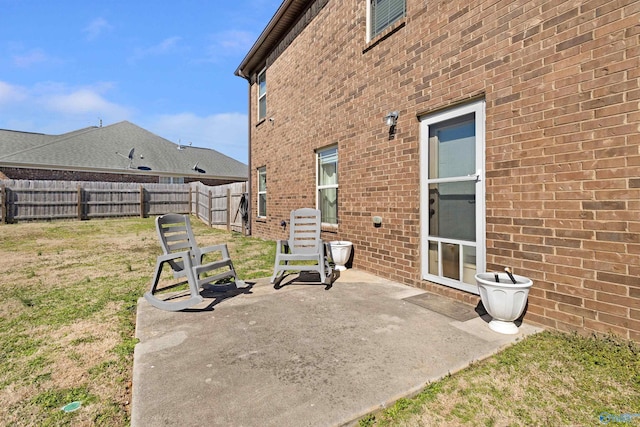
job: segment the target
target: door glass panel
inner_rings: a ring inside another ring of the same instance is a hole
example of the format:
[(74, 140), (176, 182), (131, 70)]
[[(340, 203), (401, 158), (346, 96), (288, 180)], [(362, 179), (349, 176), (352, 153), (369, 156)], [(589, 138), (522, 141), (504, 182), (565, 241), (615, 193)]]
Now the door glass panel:
[(452, 119), (430, 126), (429, 135), (429, 179), (466, 176), (476, 173), (475, 160), (475, 123), (474, 114), (472, 113), (458, 118)]
[(439, 275), (438, 264), (438, 243), (434, 241), (429, 241), (429, 265), (428, 270), (429, 274)]
[(451, 279), (458, 280), (460, 279), (459, 265), (460, 257), (459, 249), (459, 245), (455, 244), (447, 243), (442, 243), (442, 254), (443, 276)]
[(432, 184), (429, 185), (429, 236), (474, 241), (475, 241), (476, 232), (475, 209), (475, 202), (476, 198), (475, 191), (475, 181)]
[(463, 248), (463, 282), (469, 284), (474, 285), (476, 284), (475, 275), (477, 270), (476, 261), (476, 248), (471, 246), (466, 246), (466, 244)]

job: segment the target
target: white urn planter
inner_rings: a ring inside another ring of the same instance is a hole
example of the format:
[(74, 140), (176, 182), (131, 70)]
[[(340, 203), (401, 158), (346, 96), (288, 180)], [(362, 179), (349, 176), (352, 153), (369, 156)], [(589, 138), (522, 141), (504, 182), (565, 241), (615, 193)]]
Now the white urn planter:
[(348, 262), (351, 255), (352, 247), (352, 242), (348, 241), (331, 241), (330, 244), (331, 252), (331, 256), (335, 265), (336, 270), (341, 271), (346, 270), (345, 264)]
[(505, 334), (514, 334), (518, 333), (518, 326), (513, 322), (522, 315), (526, 306), (528, 297), (529, 290), (533, 284), (529, 278), (517, 275), (512, 275), (517, 283), (514, 283), (506, 273), (477, 273), (475, 277), (482, 302), (488, 314), (493, 318), (488, 325), (494, 331)]

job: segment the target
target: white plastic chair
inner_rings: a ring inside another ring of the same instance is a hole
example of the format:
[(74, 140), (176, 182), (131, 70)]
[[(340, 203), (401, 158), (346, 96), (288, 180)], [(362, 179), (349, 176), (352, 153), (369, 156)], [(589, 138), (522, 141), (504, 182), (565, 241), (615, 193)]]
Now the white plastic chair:
[(321, 216), (320, 210), (308, 208), (302, 208), (291, 212), (290, 217), (289, 229), (290, 235), (288, 240), (278, 240), (276, 250), (274, 272), (271, 278), (271, 283), (278, 286), (285, 276), (287, 271), (314, 271), (319, 273), (321, 282), (330, 286), (334, 279), (334, 271), (327, 258), (327, 249), (325, 244), (320, 238)]
[[(170, 311), (179, 311), (193, 306), (202, 302), (203, 298), (200, 294), (200, 289), (211, 283), (226, 279), (232, 279), (237, 287), (243, 287), (245, 283), (238, 278), (228, 251), (226, 244), (222, 244), (201, 248), (197, 246), (188, 215), (168, 214), (156, 218), (156, 228), (164, 254), (157, 257), (155, 272), (151, 285), (151, 289), (144, 294), (145, 299), (154, 306), (160, 309)], [(161, 299), (156, 296), (158, 292), (166, 289), (158, 289), (159, 280), (165, 263), (170, 265), (175, 279), (186, 277), (189, 288), (189, 298), (171, 298)], [(217, 253), (216, 260), (203, 264), (204, 255)]]

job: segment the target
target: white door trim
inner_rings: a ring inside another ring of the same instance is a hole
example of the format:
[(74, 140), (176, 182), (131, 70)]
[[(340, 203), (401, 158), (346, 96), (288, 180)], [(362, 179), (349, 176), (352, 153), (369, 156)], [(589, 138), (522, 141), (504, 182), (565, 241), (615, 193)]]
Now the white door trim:
[(429, 127), (440, 122), (475, 112), (476, 155), (476, 173), (462, 179), (458, 181), (476, 181), (476, 204), (475, 208), (476, 222), (476, 239), (475, 244), (476, 252), (476, 268), (478, 273), (485, 272), (486, 268), (486, 225), (485, 168), (485, 100), (479, 100), (474, 102), (429, 115), (420, 117), (420, 200), (421, 234), (420, 242), (421, 254), (421, 278), (427, 280), (472, 293), (478, 294), (477, 286), (451, 279), (442, 276), (442, 263), (438, 262), (440, 275), (429, 274), (429, 240), (437, 241), (439, 246), (443, 242), (447, 243), (450, 239), (429, 237), (429, 183), (452, 182), (450, 178), (433, 179), (429, 180), (428, 176), (429, 154)]

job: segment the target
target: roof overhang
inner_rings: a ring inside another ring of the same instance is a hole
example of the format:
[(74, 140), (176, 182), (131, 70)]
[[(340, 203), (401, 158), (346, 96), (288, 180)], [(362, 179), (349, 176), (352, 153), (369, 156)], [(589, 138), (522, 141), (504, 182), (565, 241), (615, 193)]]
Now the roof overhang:
[(245, 79), (250, 79), (252, 74), (258, 71), (264, 67), (268, 56), (274, 49), (313, 1), (314, 0), (284, 0), (259, 37), (236, 70), (234, 74)]

